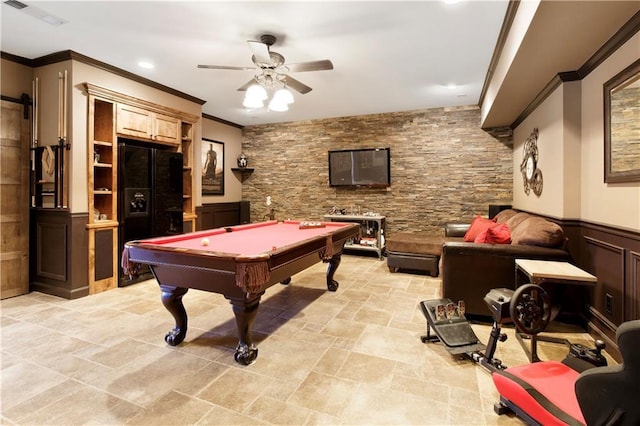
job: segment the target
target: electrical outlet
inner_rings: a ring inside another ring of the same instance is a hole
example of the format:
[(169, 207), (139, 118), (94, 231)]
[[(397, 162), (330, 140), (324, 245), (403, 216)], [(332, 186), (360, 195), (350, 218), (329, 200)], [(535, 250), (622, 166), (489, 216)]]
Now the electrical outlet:
[(613, 313), (613, 296), (610, 294), (606, 293), (605, 296), (605, 308), (606, 312), (608, 315), (612, 315)]

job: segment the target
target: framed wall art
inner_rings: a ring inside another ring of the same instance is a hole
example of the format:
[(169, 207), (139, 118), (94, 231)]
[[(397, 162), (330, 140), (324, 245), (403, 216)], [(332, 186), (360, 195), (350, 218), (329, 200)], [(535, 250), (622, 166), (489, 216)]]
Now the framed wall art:
[(224, 195), (224, 143), (218, 141), (202, 138), (201, 162), (202, 166), (202, 195)]

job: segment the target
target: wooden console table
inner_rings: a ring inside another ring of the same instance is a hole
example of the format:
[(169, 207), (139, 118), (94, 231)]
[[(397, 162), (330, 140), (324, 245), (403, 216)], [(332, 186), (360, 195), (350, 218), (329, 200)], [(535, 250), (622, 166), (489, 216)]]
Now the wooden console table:
[[(565, 284), (595, 286), (597, 278), (593, 275), (567, 262), (524, 259), (515, 259), (515, 281), (516, 287), (521, 286), (520, 272), (527, 276), (532, 284), (540, 285), (546, 282)], [(548, 336), (528, 335), (524, 335), (521, 333), (516, 333), (516, 337), (531, 362), (536, 362), (540, 360), (537, 354), (537, 341), (543, 341), (562, 344), (570, 346), (570, 342), (566, 339)], [(530, 349), (525, 346), (524, 339), (530, 340)], [(551, 314), (552, 320), (557, 314), (560, 308), (555, 308), (556, 312)]]

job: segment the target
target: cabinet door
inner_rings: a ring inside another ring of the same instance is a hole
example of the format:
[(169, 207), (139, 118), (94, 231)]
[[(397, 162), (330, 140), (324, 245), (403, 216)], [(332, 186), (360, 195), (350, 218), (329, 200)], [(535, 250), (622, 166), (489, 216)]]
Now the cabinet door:
[(122, 104), (118, 104), (117, 109), (116, 130), (118, 134), (132, 136), (147, 139), (151, 139), (152, 133), (153, 113), (143, 109)]
[(181, 121), (174, 117), (159, 114), (155, 114), (155, 119), (153, 120), (154, 126), (153, 125), (152, 139), (159, 142), (179, 145), (180, 141)]

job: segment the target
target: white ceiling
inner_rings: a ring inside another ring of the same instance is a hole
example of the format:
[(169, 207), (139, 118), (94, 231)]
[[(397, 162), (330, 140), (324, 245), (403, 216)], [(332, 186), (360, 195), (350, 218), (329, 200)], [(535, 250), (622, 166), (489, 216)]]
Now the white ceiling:
[[(507, 7), (507, 0), (458, 2), (432, 1), (323, 1), (319, 2), (297, 1), (278, 2), (264, 1), (22, 1), (30, 7), (19, 11), (3, 1), (1, 51), (32, 59), (60, 51), (70, 50), (136, 74), (204, 100), (203, 112), (240, 125), (247, 125), (463, 105), (477, 105)], [(259, 34), (272, 33), (279, 38), (271, 49), (284, 55), (287, 63), (329, 59), (334, 63), (334, 70), (294, 73), (293, 77), (314, 89), (305, 96), (294, 92), (295, 102), (288, 112), (245, 111), (242, 107), (243, 93), (236, 90), (253, 77), (252, 71), (209, 70), (195, 68), (199, 64), (253, 66), (247, 40), (259, 40)], [(35, 8), (67, 21), (63, 25), (53, 26), (26, 13)], [(155, 63), (155, 69), (145, 71), (136, 64), (141, 60)]]
[[(260, 124), (454, 106), (477, 105), (508, 6), (508, 0), (339, 1), (96, 1), (22, 1), (29, 6), (21, 11), (1, 2), (1, 51), (32, 60), (56, 52), (70, 50), (141, 76), (206, 101), (202, 112), (239, 125)], [(514, 45), (506, 40), (512, 51), (502, 55), (511, 61), (501, 65), (505, 74), (498, 79), (491, 69), (493, 78), (483, 105), (483, 127), (499, 127), (512, 125), (534, 99), (558, 73), (578, 70), (630, 19), (640, 11), (640, 0), (609, 1), (527, 1), (519, 2), (518, 11), (535, 8), (529, 22), (519, 22), (522, 39)], [(242, 106), (243, 93), (236, 90), (254, 76), (252, 71), (197, 69), (198, 64), (252, 67), (251, 52), (246, 40), (257, 40), (265, 32), (277, 36), (278, 40), (271, 50), (282, 54), (288, 63), (331, 59), (334, 70), (292, 73), (293, 77), (314, 89), (303, 96), (294, 92), (295, 102), (288, 112), (246, 111)], [(45, 12), (65, 20), (65, 24), (53, 26), (31, 16)], [(142, 60), (154, 63), (155, 69), (145, 71), (136, 64)]]

